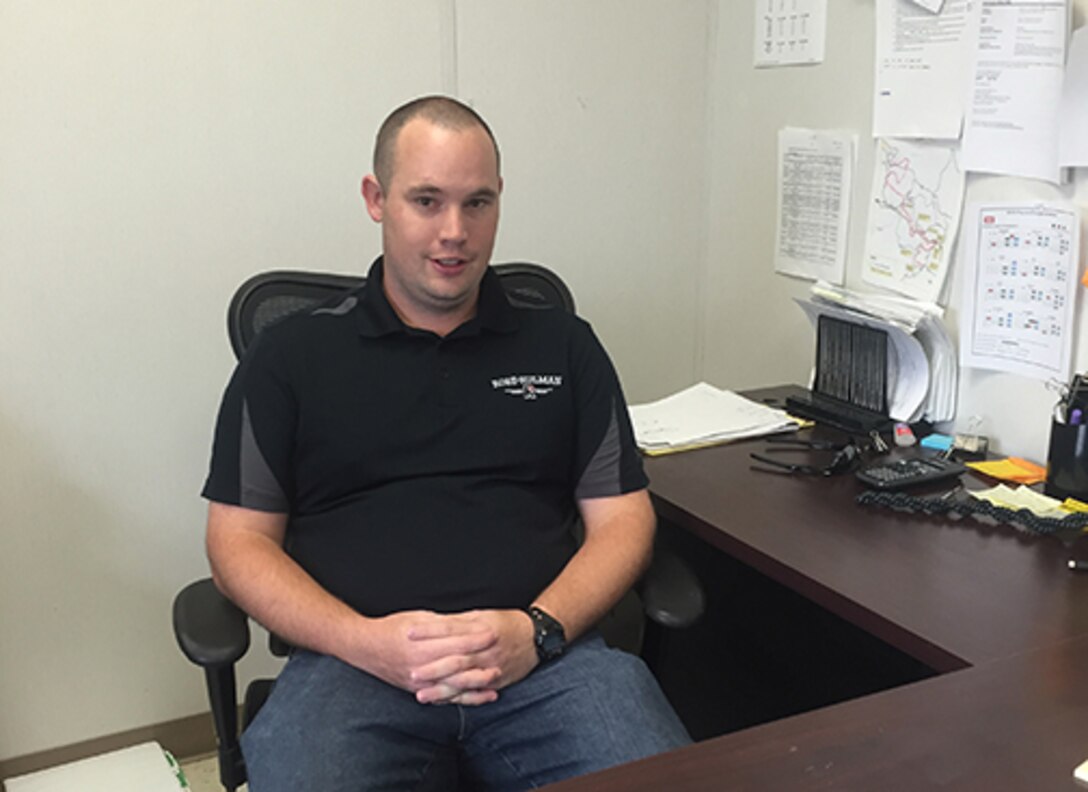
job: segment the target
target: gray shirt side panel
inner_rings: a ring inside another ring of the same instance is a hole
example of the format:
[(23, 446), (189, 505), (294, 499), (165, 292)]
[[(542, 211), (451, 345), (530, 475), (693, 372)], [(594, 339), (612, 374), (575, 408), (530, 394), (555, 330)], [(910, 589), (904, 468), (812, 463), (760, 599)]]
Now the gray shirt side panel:
[(247, 508), (269, 512), (279, 512), (286, 513), (289, 509), (287, 498), (258, 446), (249, 413), (248, 404), (243, 403), (239, 458), (240, 472), (240, 506)]

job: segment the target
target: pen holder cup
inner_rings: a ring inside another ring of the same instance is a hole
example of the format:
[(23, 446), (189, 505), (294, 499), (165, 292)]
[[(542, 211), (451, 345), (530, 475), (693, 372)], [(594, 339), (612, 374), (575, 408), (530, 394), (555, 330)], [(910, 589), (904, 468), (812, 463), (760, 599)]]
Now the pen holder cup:
[(1069, 497), (1088, 502), (1088, 424), (1067, 424), (1052, 420), (1047, 467), (1047, 478), (1044, 492), (1049, 496), (1064, 499)]

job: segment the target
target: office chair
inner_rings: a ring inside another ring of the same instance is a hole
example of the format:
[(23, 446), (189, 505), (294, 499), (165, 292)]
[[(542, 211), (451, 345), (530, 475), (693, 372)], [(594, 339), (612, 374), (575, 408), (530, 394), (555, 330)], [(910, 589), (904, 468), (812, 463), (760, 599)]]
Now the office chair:
[[(190, 661), (203, 668), (217, 737), (220, 780), (228, 792), (232, 792), (247, 779), (239, 742), (235, 665), (249, 648), (250, 638), (247, 615), (219, 592), (209, 577), (190, 584), (175, 596), (172, 621), (179, 647)], [(705, 607), (703, 591), (694, 575), (676, 556), (658, 551), (651, 566), (632, 593), (614, 609), (611, 623), (608, 618), (598, 627), (610, 644), (644, 655), (651, 666), (662, 628), (681, 628), (697, 622)], [(238, 288), (228, 308), (228, 333), (235, 355), (240, 358), (260, 330), (288, 316), (319, 305), (365, 283), (365, 277), (298, 271), (274, 271), (254, 275)], [(574, 300), (561, 278), (540, 265), (525, 263), (493, 264), (510, 302), (521, 308), (559, 308), (574, 313)], [(242, 730), (251, 722), (274, 686), (274, 679), (255, 679), (246, 689), (242, 711)], [(285, 657), (291, 648), (272, 634), (269, 643), (272, 654)]]

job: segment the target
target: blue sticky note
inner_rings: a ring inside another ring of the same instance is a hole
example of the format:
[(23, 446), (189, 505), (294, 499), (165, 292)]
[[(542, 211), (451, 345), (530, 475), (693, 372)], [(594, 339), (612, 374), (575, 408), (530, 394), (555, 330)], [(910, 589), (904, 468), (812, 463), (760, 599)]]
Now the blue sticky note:
[(953, 441), (953, 437), (948, 435), (934, 433), (927, 436), (920, 441), (921, 447), (934, 450), (945, 451), (952, 447)]

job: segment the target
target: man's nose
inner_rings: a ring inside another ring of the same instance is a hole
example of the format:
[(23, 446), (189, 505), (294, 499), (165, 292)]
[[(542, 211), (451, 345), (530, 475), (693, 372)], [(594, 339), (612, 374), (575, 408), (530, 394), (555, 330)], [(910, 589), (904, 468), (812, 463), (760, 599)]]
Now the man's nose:
[(465, 241), (467, 237), (467, 232), (463, 214), (459, 207), (450, 207), (444, 215), (441, 231), (441, 238), (443, 242), (461, 243)]

